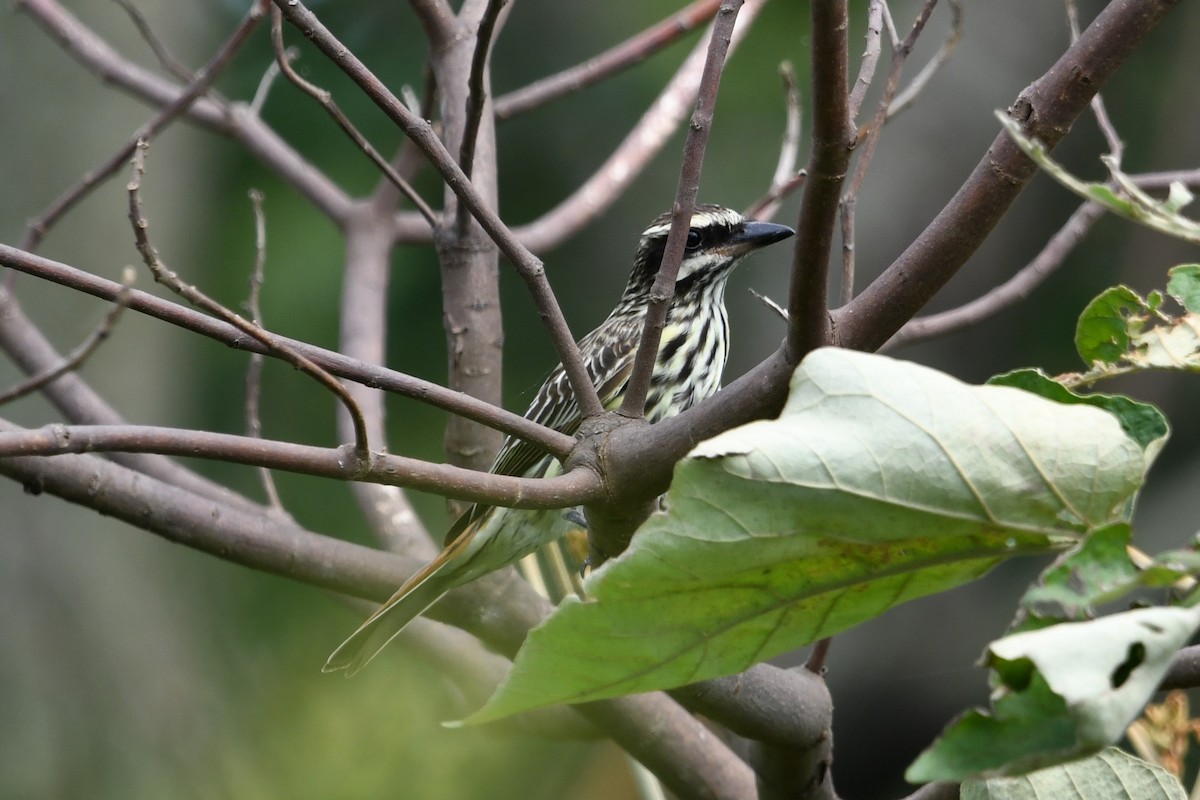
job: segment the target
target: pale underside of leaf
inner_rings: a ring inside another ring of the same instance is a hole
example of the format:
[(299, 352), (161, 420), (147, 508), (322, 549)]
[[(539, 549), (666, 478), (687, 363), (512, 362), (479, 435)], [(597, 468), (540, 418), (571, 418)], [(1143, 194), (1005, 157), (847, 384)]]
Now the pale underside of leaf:
[(476, 719), (488, 719), (550, 702), (574, 702), (674, 686), (733, 672), (879, 615), (897, 604), (973, 580), (1005, 558), (1060, 549), (1100, 525), (1119, 519), (1145, 468), (1142, 452), (1106, 411), (1084, 405), (1064, 406), (1015, 388), (968, 386), (930, 369), (863, 353), (820, 349), (805, 359), (794, 377), (791, 396), (779, 420), (751, 423), (701, 444), (677, 467), (666, 513), (655, 514), (638, 532), (629, 550), (588, 578), (589, 602), (569, 601), (532, 634), (501, 691)]

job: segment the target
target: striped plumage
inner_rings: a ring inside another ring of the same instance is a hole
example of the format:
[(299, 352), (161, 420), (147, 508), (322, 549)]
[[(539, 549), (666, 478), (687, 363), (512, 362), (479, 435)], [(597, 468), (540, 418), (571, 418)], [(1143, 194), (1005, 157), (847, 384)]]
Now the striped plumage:
[[(650, 423), (677, 414), (718, 391), (728, 352), (728, 319), (723, 299), (727, 278), (740, 259), (754, 250), (793, 235), (791, 228), (745, 219), (735, 211), (715, 205), (698, 205), (692, 218), (685, 254), (677, 277), (675, 295), (665, 323), (647, 397), (646, 416)], [(378, 653), (408, 622), (428, 608), (446, 592), (514, 562), (574, 527), (561, 510), (507, 509), (477, 504), (462, 515), (449, 532), (445, 549), (436, 559), (413, 576), (330, 656), (324, 671), (344, 669), (352, 675)], [(621, 401), (631, 371), (653, 283), (661, 261), (670, 225), (669, 214), (662, 214), (643, 232), (624, 294), (606, 320), (578, 343), (588, 372), (606, 410), (614, 410)], [(579, 409), (561, 364), (547, 377), (524, 416), (567, 434), (574, 434), (581, 422)], [(496, 456), (492, 473), (542, 478), (558, 474), (561, 464), (534, 446), (510, 436)]]

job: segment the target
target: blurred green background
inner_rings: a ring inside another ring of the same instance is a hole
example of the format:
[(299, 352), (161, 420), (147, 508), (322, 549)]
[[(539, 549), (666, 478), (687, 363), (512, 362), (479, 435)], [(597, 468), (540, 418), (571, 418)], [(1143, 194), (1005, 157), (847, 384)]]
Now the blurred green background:
[[(10, 483), (0, 485), (0, 798), (486, 798), (616, 798), (633, 796), (627, 768), (612, 745), (544, 741), (492, 729), (447, 730), (436, 724), (471, 710), (439, 669), (398, 646), (351, 682), (319, 673), (324, 657), (357, 623), (359, 614), (318, 591), (200, 555)], [(144, 196), (155, 242), (169, 266), (231, 306), (242, 303), (254, 257), (250, 188), (265, 192), (268, 233), (264, 319), (275, 331), (334, 347), (342, 245), (334, 226), (233, 143), (179, 124), (153, 144)], [(956, 711), (985, 697), (987, 686), (974, 658), (1008, 621), (1021, 587), (1042, 565), (1020, 562), (945, 597), (916, 602), (836, 639), (828, 675), (837, 706), (837, 786), (845, 798), (899, 795), (902, 769)], [(966, 3), (965, 36), (957, 53), (913, 109), (888, 126), (858, 205), (859, 286), (887, 265), (929, 221), (975, 165), (998, 128), (992, 115), (1056, 60), (1068, 38), (1061, 4), (1044, 0)], [(4, 11), (0, 33), (0, 241), (17, 244), (28, 220), (123, 141), (151, 112), (81, 69), (22, 13)], [(1028, 302), (966, 332), (897, 353), (973, 381), (1020, 366), (1073, 370), (1073, 319), (1091, 296), (1118, 281), (1144, 292), (1163, 285), (1168, 266), (1197, 259), (1197, 250), (1108, 218)], [(602, 85), (500, 126), (502, 213), (512, 225), (530, 221), (564, 197), (608, 156), (697, 39), (697, 35)], [(241, 432), (245, 356), (130, 313), (82, 373), (132, 422)], [(784, 118), (778, 63), (793, 60), (807, 89), (807, 4), (771, 2), (725, 72), (700, 198), (744, 208), (761, 194), (774, 167)], [(1200, 7), (1183, 3), (1105, 92), (1134, 172), (1200, 164), (1200, 110), (1193, 85), (1200, 70)], [(583, 233), (546, 256), (547, 270), (575, 332), (583, 333), (604, 317), (621, 290), (639, 230), (674, 197), (681, 132), (620, 202)], [(501, 93), (591, 56), (676, 9), (670, 1), (575, 3), (517, 0), (494, 51), (494, 88)], [(1118, 387), (1165, 409), (1176, 431), (1152, 476), (1136, 523), (1144, 550), (1179, 545), (1196, 530), (1194, 490), (1200, 483), (1198, 382), (1157, 375)], [(974, 298), (1028, 262), (1077, 205), (1070, 195), (1039, 177), (981, 251), (930, 307), (936, 311)], [(445, 358), (436, 263), (426, 248), (400, 248), (392, 261), (390, 367), (444, 381)], [(310, 5), (391, 86), (420, 85), (425, 46), (406, 3), (347, 0)], [(51, 233), (39, 252), (111, 278), (137, 260), (127, 222), (123, 174), (100, 189)], [(311, 102), (280, 80), (263, 108), (268, 123), (354, 195), (371, 191), (377, 173)], [(729, 301), (735, 340), (727, 377), (737, 376), (774, 348), (783, 326), (746, 289), (786, 298), (786, 249), (755, 256), (732, 280)], [(270, 364), (262, 399), (267, 437), (334, 445), (332, 398), (289, 368)], [(518, 277), (505, 270), (506, 399), (520, 411), (555, 358)], [(246, 2), (137, 2), (176, 57), (200, 65), (243, 14)], [(287, 509), (311, 529), (363, 542), (368, 534), (346, 486), (279, 474)], [(85, 336), (106, 310), (101, 303), (22, 277), (16, 287), (26, 310), (63, 351)], [(292, 30), (302, 74), (327, 88), (385, 154), (401, 140), (390, 124)], [(390, 403), (390, 450), (439, 460), (443, 415), (412, 401)], [(66, 5), (128, 57), (153, 66), (153, 57), (116, 3), (76, 0)], [(271, 57), (264, 26), (218, 85), (230, 98), (251, 98)], [(1072, 170), (1098, 178), (1103, 141), (1092, 119), (1083, 119), (1057, 153)], [(3, 416), (30, 427), (58, 419), (35, 397), (6, 407)], [(201, 462), (194, 467), (259, 498), (253, 472)], [(914, 55), (909, 75), (936, 50), (949, 18), (940, 8)], [(432, 532), (446, 524), (441, 499), (413, 496)], [(861, 53), (865, 2), (856, 2), (851, 53)], [(895, 17), (906, 30), (918, 3), (896, 2)], [(9, 361), (0, 359), (0, 386), (20, 377)], [(428, 173), (419, 186), (437, 204), (441, 193)], [(1080, 2), (1085, 21), (1104, 4)], [(794, 199), (778, 219), (795, 222)]]

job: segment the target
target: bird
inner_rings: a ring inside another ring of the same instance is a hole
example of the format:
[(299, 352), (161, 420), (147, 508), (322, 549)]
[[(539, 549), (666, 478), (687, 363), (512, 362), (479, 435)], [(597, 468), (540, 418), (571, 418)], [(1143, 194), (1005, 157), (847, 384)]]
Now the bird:
[[(652, 423), (679, 413), (718, 391), (729, 348), (729, 324), (724, 301), (727, 279), (736, 265), (749, 253), (794, 235), (793, 229), (784, 225), (744, 218), (739, 212), (718, 205), (696, 204), (691, 221), (670, 307), (665, 321), (645, 405), (645, 418)], [(323, 672), (343, 670), (351, 676), (376, 656), (406, 625), (450, 590), (512, 563), (577, 527), (574, 516), (561, 510), (513, 509), (476, 503), (459, 517), (447, 535), (443, 552), (413, 576), (328, 657)], [(602, 323), (578, 342), (588, 375), (606, 411), (616, 410), (624, 396), (671, 224), (670, 211), (657, 216), (640, 236), (628, 282), (618, 304)], [(561, 363), (547, 377), (523, 416), (553, 429), (573, 436), (581, 422), (581, 412)], [(489, 471), (496, 474), (531, 477), (551, 477), (561, 473), (561, 464), (552, 456), (525, 441), (509, 435)]]

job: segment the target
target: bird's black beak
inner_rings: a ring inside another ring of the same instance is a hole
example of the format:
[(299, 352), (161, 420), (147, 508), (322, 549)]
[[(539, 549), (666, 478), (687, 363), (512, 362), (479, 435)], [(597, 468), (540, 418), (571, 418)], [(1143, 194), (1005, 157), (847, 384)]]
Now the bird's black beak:
[(747, 220), (729, 242), (729, 247), (738, 254), (744, 254), (793, 236), (796, 232), (788, 226), (767, 222)]

